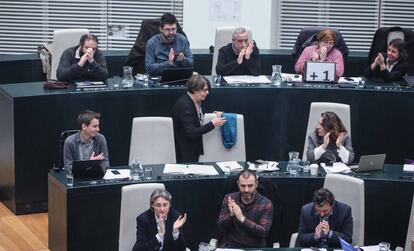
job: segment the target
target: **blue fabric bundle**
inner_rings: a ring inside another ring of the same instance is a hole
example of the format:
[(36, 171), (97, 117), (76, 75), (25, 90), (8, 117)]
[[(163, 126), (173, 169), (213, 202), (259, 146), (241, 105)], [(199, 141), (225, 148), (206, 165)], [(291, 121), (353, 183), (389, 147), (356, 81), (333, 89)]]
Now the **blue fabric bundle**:
[(222, 142), (225, 148), (229, 149), (233, 147), (236, 144), (237, 140), (237, 114), (233, 113), (224, 113), (223, 112), (222, 117), (226, 119), (227, 122), (221, 127), (221, 132)]

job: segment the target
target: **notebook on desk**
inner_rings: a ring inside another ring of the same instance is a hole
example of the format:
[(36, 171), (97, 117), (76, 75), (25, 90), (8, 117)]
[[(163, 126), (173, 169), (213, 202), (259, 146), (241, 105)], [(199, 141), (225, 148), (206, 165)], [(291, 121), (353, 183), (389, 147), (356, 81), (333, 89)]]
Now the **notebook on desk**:
[(386, 154), (377, 154), (375, 155), (367, 155), (361, 156), (360, 161), (359, 159), (359, 164), (357, 165), (350, 166), (351, 169), (356, 172), (367, 172), (377, 170), (381, 170), (383, 169), (384, 161), (385, 163)]
[(193, 75), (193, 68), (168, 68), (163, 71), (161, 76), (160, 83), (164, 85), (179, 85), (177, 84), (185, 85), (187, 80)]
[(94, 179), (100, 179), (104, 177), (105, 172), (101, 165), (103, 161), (104, 160), (74, 160), (72, 163), (72, 171), (74, 178), (89, 179), (89, 178)]

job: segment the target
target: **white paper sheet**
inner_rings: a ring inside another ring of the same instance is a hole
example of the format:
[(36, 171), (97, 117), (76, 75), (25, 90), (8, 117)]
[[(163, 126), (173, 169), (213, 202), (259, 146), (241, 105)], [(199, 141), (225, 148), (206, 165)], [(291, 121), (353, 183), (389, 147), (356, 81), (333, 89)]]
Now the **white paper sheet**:
[(218, 162), (216, 163), (224, 173), (234, 172), (243, 170), (243, 168), (238, 162), (234, 161), (227, 161), (225, 162)]
[(267, 161), (267, 163), (257, 165), (254, 163), (250, 163), (249, 161), (249, 166), (248, 168), (257, 172), (275, 171), (277, 171), (281, 169), (277, 167), (278, 163), (279, 162), (271, 161)]
[(414, 165), (412, 164), (404, 164), (403, 169), (404, 172), (414, 172)]
[(215, 168), (211, 165), (195, 165), (175, 164), (165, 164), (164, 171), (163, 169), (163, 174), (173, 174), (190, 175), (188, 174), (197, 175), (219, 175), (219, 174)]
[(219, 251), (244, 251), (241, 249), (236, 249), (230, 248), (232, 249), (226, 248), (218, 248), (214, 250)]
[(350, 167), (345, 164), (341, 162), (335, 162), (334, 161), (333, 166), (326, 166), (325, 163), (321, 163), (321, 165), (324, 169), (327, 174), (332, 173), (344, 173), (351, 172), (351, 171)]
[[(105, 174), (103, 178), (105, 180), (126, 179), (130, 179), (130, 170), (128, 169), (108, 169)], [(112, 170), (120, 172), (118, 173), (120, 174), (115, 174), (111, 171), (114, 171)]]
[(256, 76), (246, 75), (235, 75), (231, 76), (225, 76), (224, 78), (226, 82), (230, 84), (239, 83), (258, 83), (267, 84), (271, 83), (271, 82), (267, 76), (263, 75)]

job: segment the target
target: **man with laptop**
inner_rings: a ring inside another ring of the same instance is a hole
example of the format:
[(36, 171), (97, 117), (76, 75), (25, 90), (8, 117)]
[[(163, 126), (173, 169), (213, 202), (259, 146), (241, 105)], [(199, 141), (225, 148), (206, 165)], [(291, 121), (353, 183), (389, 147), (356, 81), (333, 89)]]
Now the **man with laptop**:
[(99, 133), (99, 124), (100, 114), (90, 110), (85, 110), (79, 114), (78, 119), (78, 123), (81, 131), (70, 136), (65, 140), (64, 145), (63, 155), (64, 161), (64, 167), (68, 169), (72, 168), (73, 161), (80, 160), (101, 160), (100, 163), (101, 168), (104, 170), (110, 166), (109, 161), (109, 157), (106, 139), (103, 135)]
[(160, 30), (160, 34), (154, 36), (147, 41), (145, 59), (145, 67), (148, 74), (153, 75), (161, 75), (165, 68), (193, 68), (194, 64), (193, 57), (190, 48), (189, 42), (184, 35), (177, 33), (177, 19), (172, 13), (166, 13), (161, 18), (159, 30)]
[(353, 221), (351, 209), (348, 205), (335, 200), (334, 196), (331, 191), (325, 188), (322, 188), (314, 192), (313, 202), (307, 204), (302, 207), (300, 217), (300, 225), (299, 225), (297, 242), (295, 246), (305, 247), (334, 248), (341, 247), (340, 238), (350, 243), (352, 242), (353, 226)]

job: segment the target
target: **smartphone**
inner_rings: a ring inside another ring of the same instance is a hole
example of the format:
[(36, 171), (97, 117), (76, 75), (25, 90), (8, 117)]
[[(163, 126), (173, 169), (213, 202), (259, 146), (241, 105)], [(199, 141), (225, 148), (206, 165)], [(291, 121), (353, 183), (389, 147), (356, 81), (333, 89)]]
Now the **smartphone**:
[(112, 173), (116, 175), (119, 175), (121, 173), (119, 171), (115, 170), (111, 170)]

